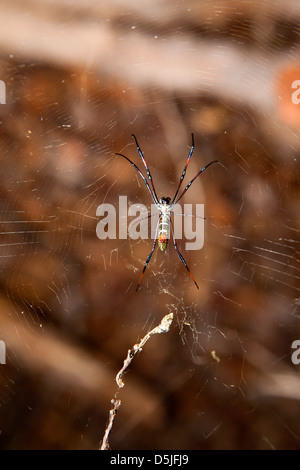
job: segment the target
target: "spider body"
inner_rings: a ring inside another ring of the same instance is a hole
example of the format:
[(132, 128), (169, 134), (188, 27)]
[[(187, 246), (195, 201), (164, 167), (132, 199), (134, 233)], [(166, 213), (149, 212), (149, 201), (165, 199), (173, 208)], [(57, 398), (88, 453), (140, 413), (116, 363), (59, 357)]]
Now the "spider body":
[(159, 211), (158, 236), (158, 246), (161, 251), (165, 251), (167, 247), (170, 236), (170, 228), (171, 220), (170, 211), (172, 207), (170, 204), (171, 199), (169, 197), (165, 197), (160, 199), (160, 204), (157, 206)]
[(156, 235), (153, 244), (152, 249), (147, 258), (137, 286), (136, 291), (139, 289), (144, 273), (152, 257), (156, 244), (158, 244), (159, 249), (164, 252), (167, 248), (170, 237), (170, 232), (172, 231), (174, 247), (182, 263), (183, 263), (197, 288), (200, 289), (190, 270), (184, 258), (178, 249), (174, 235), (173, 226), (171, 218), (171, 214), (174, 214), (173, 208), (179, 201), (190, 187), (194, 180), (212, 164), (219, 162), (216, 160), (212, 161), (201, 169), (187, 185), (180, 195), (178, 195), (189, 163), (193, 153), (194, 147), (194, 136), (192, 133), (192, 145), (189, 152), (185, 166), (182, 173), (173, 199), (169, 197), (162, 197), (159, 201), (158, 199), (151, 174), (141, 149), (135, 136), (132, 134), (136, 144), (139, 155), (141, 158), (146, 170), (148, 178), (148, 181), (138, 167), (126, 156), (120, 153), (116, 154), (127, 160), (141, 176), (159, 212), (159, 218), (156, 231)]

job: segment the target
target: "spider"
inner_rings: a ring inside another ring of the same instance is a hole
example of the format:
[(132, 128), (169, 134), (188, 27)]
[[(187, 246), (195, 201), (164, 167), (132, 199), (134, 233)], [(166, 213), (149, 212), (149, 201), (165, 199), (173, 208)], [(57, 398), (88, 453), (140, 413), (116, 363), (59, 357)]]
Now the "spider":
[(152, 177), (142, 151), (134, 134), (131, 135), (134, 138), (138, 153), (141, 158), (146, 170), (149, 182), (137, 166), (126, 156), (120, 153), (115, 153), (118, 155), (126, 159), (134, 168), (142, 178), (159, 212), (159, 218), (156, 230), (156, 233), (152, 248), (147, 258), (138, 283), (136, 289), (137, 292), (146, 269), (151, 259), (157, 243), (160, 250), (164, 252), (166, 250), (170, 236), (170, 227), (172, 231), (174, 247), (181, 261), (184, 265), (197, 288), (200, 289), (184, 258), (178, 249), (176, 240), (174, 234), (173, 224), (171, 218), (171, 214), (175, 214), (172, 210), (174, 206), (178, 203), (198, 176), (202, 173), (211, 165), (218, 162), (217, 160), (212, 161), (201, 169), (187, 185), (180, 195), (178, 195), (186, 173), (187, 168), (194, 150), (194, 135), (192, 132), (192, 145), (189, 152), (185, 166), (182, 173), (173, 199), (169, 197), (164, 197), (158, 199)]

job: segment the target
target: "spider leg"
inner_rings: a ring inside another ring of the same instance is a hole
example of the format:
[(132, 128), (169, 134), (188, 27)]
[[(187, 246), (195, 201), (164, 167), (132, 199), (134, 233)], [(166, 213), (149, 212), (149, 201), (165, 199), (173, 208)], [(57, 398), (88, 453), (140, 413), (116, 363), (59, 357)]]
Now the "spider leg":
[(152, 249), (147, 258), (142, 272), (137, 286), (136, 289), (137, 292), (138, 290), (140, 285), (145, 271), (152, 257), (157, 241), (157, 236), (156, 236), (154, 241)]
[(191, 277), (197, 288), (198, 290), (199, 288), (199, 287), (186, 262), (184, 258), (178, 249), (175, 237), (174, 238), (174, 233), (172, 221), (170, 219), (171, 224), (173, 239), (174, 246), (177, 253), (180, 259), (186, 268)]
[(172, 201), (172, 205), (173, 204), (177, 196), (182, 183), (186, 173), (187, 168), (193, 153), (194, 149), (194, 135), (193, 133), (191, 134), (192, 138), (192, 145), (190, 151), (188, 155), (187, 161), (181, 176), (180, 179), (176, 192)]
[(122, 157), (126, 159), (134, 168), (140, 175), (142, 178), (153, 200), (155, 204), (157, 203), (156, 196), (151, 190), (149, 185), (145, 177), (138, 167), (136, 166), (134, 162), (132, 162), (129, 158), (124, 155), (120, 153), (118, 153), (114, 154)]
[(154, 197), (156, 202), (159, 203), (158, 198), (156, 192), (151, 174), (145, 159), (142, 151), (138, 143), (136, 136), (133, 133), (132, 136), (134, 138), (138, 152), (144, 164), (149, 180), (152, 187)]
[(219, 163), (219, 161), (217, 160), (211, 162), (202, 168), (188, 184), (185, 188), (181, 194), (177, 199), (175, 203), (176, 205), (179, 201), (190, 187), (191, 185), (198, 176), (205, 171), (208, 167), (214, 163)]

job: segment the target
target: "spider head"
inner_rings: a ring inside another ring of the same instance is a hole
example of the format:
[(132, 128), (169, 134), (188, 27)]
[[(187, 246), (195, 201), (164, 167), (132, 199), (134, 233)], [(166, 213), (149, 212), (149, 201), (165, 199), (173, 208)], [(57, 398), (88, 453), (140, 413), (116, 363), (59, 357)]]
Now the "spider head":
[(160, 204), (162, 204), (169, 205), (171, 201), (171, 198), (169, 197), (162, 197), (160, 200)]

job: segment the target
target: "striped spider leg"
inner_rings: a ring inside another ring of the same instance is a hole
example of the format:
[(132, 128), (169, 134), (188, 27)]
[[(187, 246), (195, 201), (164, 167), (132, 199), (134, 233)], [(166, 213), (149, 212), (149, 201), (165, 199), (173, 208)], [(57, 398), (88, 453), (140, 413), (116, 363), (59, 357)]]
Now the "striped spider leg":
[[(194, 136), (192, 133), (192, 145), (189, 152), (185, 166), (182, 173), (174, 196), (172, 201), (170, 197), (164, 197), (158, 199), (152, 177), (142, 151), (139, 145), (136, 137), (132, 134), (140, 157), (145, 167), (149, 183), (139, 168), (126, 156), (120, 153), (115, 154), (126, 159), (134, 168), (139, 174), (143, 180), (159, 213), (159, 217), (156, 229), (156, 232), (152, 248), (147, 258), (138, 283), (136, 288), (136, 292), (139, 288), (145, 271), (150, 262), (156, 246), (158, 244), (160, 250), (165, 251), (167, 247), (171, 231), (175, 249), (181, 261), (184, 265), (197, 288), (200, 289), (190, 270), (184, 258), (178, 249), (176, 240), (174, 234), (173, 224), (171, 218), (171, 214), (177, 214), (173, 211), (174, 206), (180, 201), (183, 196), (188, 190), (194, 181), (211, 165), (218, 162), (217, 160), (212, 161), (201, 169), (187, 185), (179, 196), (179, 192), (182, 184), (191, 158), (194, 150)], [(176, 215), (188, 215), (186, 214), (178, 214)]]

